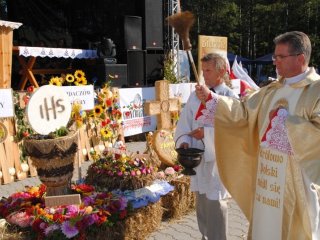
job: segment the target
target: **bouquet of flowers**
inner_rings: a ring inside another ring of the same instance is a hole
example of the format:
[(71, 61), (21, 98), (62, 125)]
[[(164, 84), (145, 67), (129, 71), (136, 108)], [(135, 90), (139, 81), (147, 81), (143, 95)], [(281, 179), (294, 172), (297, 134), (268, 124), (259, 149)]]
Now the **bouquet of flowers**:
[(119, 137), (120, 132), (119, 131), (122, 124), (122, 114), (120, 110), (119, 97), (117, 92), (111, 90), (108, 82), (100, 91), (97, 95), (97, 101), (95, 105), (94, 110), (87, 113), (89, 120), (97, 129), (98, 134), (102, 141), (106, 142), (110, 147), (114, 146)]
[(55, 76), (52, 76), (49, 82), (50, 85), (63, 86), (72, 86), (72, 85), (76, 86), (87, 85), (87, 80), (85, 76), (85, 73), (81, 70), (77, 70), (73, 73), (75, 74), (63, 74), (59, 77)]
[(85, 184), (73, 185), (72, 189), (77, 193), (80, 193), (82, 197), (82, 203), (80, 206), (74, 205), (58, 206), (49, 208), (44, 206), (44, 196), (46, 192), (45, 184), (37, 187), (29, 187), (23, 192), (18, 192), (13, 194), (7, 199), (3, 198), (0, 202), (0, 216), (6, 219), (10, 224), (15, 225), (27, 231), (32, 235), (32, 239), (70, 239), (75, 237), (84, 238), (85, 234), (88, 229), (97, 228), (103, 226), (111, 226), (127, 217), (128, 212), (131, 208), (127, 203), (127, 199), (123, 196), (113, 194), (106, 192), (95, 192), (93, 187)]

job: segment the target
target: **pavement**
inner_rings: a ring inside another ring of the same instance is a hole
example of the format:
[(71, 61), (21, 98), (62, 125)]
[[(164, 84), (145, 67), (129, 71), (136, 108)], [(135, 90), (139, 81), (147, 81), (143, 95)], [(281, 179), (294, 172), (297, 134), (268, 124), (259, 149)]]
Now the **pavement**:
[[(151, 234), (146, 240), (201, 240), (201, 235), (198, 228), (195, 211), (191, 211), (190, 213), (184, 216), (180, 219), (176, 220), (163, 221), (159, 229)], [(228, 221), (229, 235), (228, 240), (233, 240), (246, 239), (249, 225), (243, 214), (235, 202), (230, 198), (228, 202), (229, 212)], [(26, 186), (33, 186), (38, 185), (41, 183), (38, 177), (32, 177), (4, 185), (0, 185), (0, 197), (8, 197), (13, 193), (19, 191), (24, 190)], [(127, 142), (126, 145), (128, 150), (132, 152), (143, 152), (146, 146), (146, 142), (141, 141), (139, 142)], [(86, 171), (91, 162), (87, 161), (82, 164), (81, 169), (75, 169), (72, 181), (76, 181), (80, 176), (84, 177), (86, 175)]]

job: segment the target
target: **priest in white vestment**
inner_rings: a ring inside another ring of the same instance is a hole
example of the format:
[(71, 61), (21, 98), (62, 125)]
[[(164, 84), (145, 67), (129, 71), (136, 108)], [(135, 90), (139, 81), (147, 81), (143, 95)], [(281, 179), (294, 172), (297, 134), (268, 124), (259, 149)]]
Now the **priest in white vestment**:
[[(198, 106), (202, 107), (203, 105), (199, 100), (194, 92), (192, 92), (181, 114), (176, 128), (175, 135), (176, 144), (181, 148), (191, 148), (205, 149), (201, 162), (195, 169), (196, 175), (191, 176), (191, 191), (196, 192), (196, 212), (199, 229), (202, 235), (202, 240), (227, 240), (228, 236), (228, 208), (227, 203), (228, 193), (220, 180), (215, 160), (215, 154), (213, 146), (213, 135), (214, 129), (212, 125), (206, 126), (197, 121), (198, 111)], [(202, 70), (206, 86), (210, 87), (212, 91), (219, 95), (228, 96), (237, 98), (233, 90), (228, 87), (226, 83), (229, 78), (227, 72), (225, 59), (217, 53), (210, 53), (201, 58), (202, 66)], [(189, 135), (192, 131), (196, 133), (200, 127), (203, 127), (206, 136), (203, 141), (199, 141)]]

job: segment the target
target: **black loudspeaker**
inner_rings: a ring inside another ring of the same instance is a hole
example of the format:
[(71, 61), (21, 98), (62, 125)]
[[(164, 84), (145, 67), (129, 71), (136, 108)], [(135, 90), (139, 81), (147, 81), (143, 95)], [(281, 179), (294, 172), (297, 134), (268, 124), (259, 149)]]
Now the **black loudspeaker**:
[(163, 78), (163, 72), (164, 74), (163, 68), (164, 54), (155, 54), (147, 53), (146, 56), (146, 85), (151, 86), (153, 86), (155, 82), (155, 81), (164, 79)]
[(128, 85), (129, 87), (133, 87), (144, 86), (145, 84), (145, 51), (141, 50), (128, 50), (127, 53), (127, 75)]
[(151, 50), (153, 49), (158, 50), (162, 50), (163, 48), (163, 21), (164, 23), (163, 16), (163, 1), (161, 0), (144, 0), (144, 37), (145, 35), (144, 41), (144, 45), (146, 50)]
[(134, 49), (141, 50), (142, 48), (142, 17), (136, 16), (125, 16), (124, 23), (124, 32), (125, 44), (125, 48), (128, 50), (136, 50)]
[(105, 67), (105, 72), (107, 80), (107, 81), (111, 80), (111, 86), (114, 87), (126, 87), (128, 86), (127, 77), (127, 64), (106, 64)]
[(103, 87), (105, 83), (111, 80), (111, 86), (116, 87), (127, 87), (128, 83), (127, 82), (127, 65), (125, 64), (108, 64), (104, 62), (106, 61), (101, 61), (104, 59), (99, 59), (99, 60), (96, 65), (95, 65), (88, 70), (88, 75), (89, 75), (91, 79), (95, 79), (95, 84), (94, 82), (95, 87), (99, 87), (99, 88)]

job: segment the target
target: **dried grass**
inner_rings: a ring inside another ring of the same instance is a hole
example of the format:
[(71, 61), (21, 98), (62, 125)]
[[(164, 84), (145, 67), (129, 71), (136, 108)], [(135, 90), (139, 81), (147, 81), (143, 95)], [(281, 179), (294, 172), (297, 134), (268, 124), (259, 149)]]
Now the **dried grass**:
[[(3, 240), (24, 240), (28, 238), (24, 237), (27, 235), (22, 232), (20, 231), (19, 230), (17, 227), (7, 224), (9, 223), (2, 224), (4, 223), (1, 223), (0, 230), (0, 239)], [(1, 221), (4, 221), (2, 218)]]
[(161, 201), (157, 201), (159, 202), (154, 203), (140, 209), (137, 209), (132, 215), (127, 218), (122, 222), (119, 222), (113, 226), (105, 229), (98, 232), (92, 233), (88, 232), (87, 239), (90, 240), (102, 239), (115, 240), (141, 240), (145, 239), (161, 225), (161, 222), (163, 213), (163, 209), (161, 205)]
[(195, 195), (190, 189), (190, 177), (184, 176), (183, 177), (171, 180), (169, 183), (174, 186), (175, 190), (162, 197), (161, 202), (162, 200), (162, 205), (164, 209), (163, 220), (169, 220), (167, 219), (173, 220), (180, 219), (182, 216), (195, 209)]
[(150, 174), (150, 175), (131, 176), (119, 177), (112, 177), (104, 175), (97, 174), (89, 169), (87, 176), (85, 180), (86, 183), (89, 184), (96, 186), (100, 189), (108, 189), (108, 191), (113, 191), (111, 190), (119, 189), (123, 191), (126, 190), (135, 190), (147, 186), (151, 185), (154, 180), (155, 180), (155, 176)]

